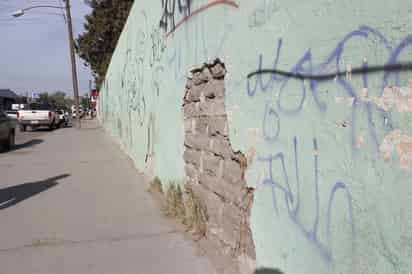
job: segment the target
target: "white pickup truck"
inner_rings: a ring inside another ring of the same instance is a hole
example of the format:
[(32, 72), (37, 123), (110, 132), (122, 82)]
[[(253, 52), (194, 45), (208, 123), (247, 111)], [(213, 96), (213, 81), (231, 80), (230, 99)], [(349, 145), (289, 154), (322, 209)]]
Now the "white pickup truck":
[(47, 127), (51, 129), (55, 128), (58, 124), (59, 120), (55, 111), (51, 105), (45, 104), (30, 104), (24, 109), (18, 111), (17, 117), (20, 127), (21, 131), (26, 131), (27, 125), (33, 129), (40, 127)]

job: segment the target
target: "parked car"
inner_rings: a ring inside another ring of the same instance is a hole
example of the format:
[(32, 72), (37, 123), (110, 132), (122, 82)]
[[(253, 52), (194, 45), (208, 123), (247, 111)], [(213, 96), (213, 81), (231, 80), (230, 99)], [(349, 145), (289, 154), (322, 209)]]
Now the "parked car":
[(16, 120), (7, 116), (5, 112), (0, 110), (0, 145), (2, 145), (5, 149), (9, 150), (14, 146), (15, 142), (15, 138)]
[(59, 110), (57, 111), (58, 119), (58, 127), (67, 127), (69, 120), (68, 122), (69, 116), (68, 118), (68, 113), (63, 110)]
[[(72, 112), (72, 118), (75, 119), (76, 117), (76, 110), (75, 106), (72, 106), (71, 110)], [(79, 110), (80, 118), (83, 118), (85, 113), (82, 107), (79, 107)]]
[(6, 115), (11, 118), (17, 119), (18, 113), (18, 111), (16, 110), (9, 110), (5, 111)]
[(22, 131), (26, 131), (27, 126), (29, 126), (33, 129), (40, 127), (47, 127), (51, 129), (55, 128), (58, 124), (59, 119), (56, 113), (51, 105), (47, 104), (41, 104), (33, 103), (35, 104), (30, 104), (24, 109), (18, 111), (18, 120), (20, 127)]

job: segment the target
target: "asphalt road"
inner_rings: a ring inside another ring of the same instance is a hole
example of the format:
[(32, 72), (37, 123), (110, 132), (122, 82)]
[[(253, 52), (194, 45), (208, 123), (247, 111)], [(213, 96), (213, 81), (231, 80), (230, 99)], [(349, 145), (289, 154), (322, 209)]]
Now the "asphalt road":
[(28, 129), (28, 131), (23, 132), (21, 132), (18, 126), (16, 129), (15, 144), (14, 148), (10, 151), (6, 151), (2, 148), (0, 148), (0, 156), (4, 157), (9, 154), (15, 151), (17, 151), (24, 148), (28, 148), (39, 144), (44, 142), (44, 138), (52, 133), (56, 131), (63, 130), (61, 129), (56, 129), (52, 131), (46, 128), (41, 128), (34, 130)]
[(15, 142), (17, 147), (25, 147), (30, 144), (34, 142), (43, 142), (42, 137), (47, 134), (51, 131), (47, 129), (39, 129), (32, 131), (21, 132), (19, 129), (17, 129)]

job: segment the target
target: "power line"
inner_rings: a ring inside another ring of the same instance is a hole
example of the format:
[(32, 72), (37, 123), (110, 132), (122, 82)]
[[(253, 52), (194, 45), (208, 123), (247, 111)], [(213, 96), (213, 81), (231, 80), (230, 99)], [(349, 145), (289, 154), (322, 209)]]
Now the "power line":
[(41, 15), (56, 15), (60, 16), (61, 14), (62, 13), (54, 12), (46, 12), (34, 11), (29, 12), (32, 14), (38, 15), (36, 14)]

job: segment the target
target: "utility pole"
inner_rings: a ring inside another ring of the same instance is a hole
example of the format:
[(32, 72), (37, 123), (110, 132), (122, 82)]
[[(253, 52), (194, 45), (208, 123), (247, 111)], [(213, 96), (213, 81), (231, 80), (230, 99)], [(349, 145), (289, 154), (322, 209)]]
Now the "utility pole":
[(75, 53), (75, 49), (73, 35), (72, 24), (72, 20), (70, 8), (70, 0), (63, 0), (66, 4), (66, 10), (67, 22), (69, 39), (70, 47), (71, 62), (72, 70), (72, 75), (73, 89), (76, 112), (77, 125), (78, 126), (76, 127), (81, 128), (81, 122), (79, 108), (79, 98), (78, 83), (76, 66)]

